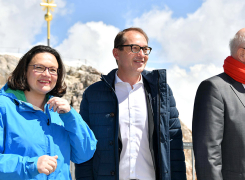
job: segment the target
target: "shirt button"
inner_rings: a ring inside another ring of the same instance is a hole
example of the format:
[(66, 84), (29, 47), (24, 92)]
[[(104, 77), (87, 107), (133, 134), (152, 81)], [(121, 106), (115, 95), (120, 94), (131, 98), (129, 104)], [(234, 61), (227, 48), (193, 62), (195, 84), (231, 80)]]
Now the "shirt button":
[(113, 171), (111, 171), (111, 175), (114, 176), (115, 174), (115, 172)]
[(110, 113), (110, 117), (114, 117), (114, 113)]
[(109, 144), (112, 145), (114, 144), (113, 141), (110, 141)]

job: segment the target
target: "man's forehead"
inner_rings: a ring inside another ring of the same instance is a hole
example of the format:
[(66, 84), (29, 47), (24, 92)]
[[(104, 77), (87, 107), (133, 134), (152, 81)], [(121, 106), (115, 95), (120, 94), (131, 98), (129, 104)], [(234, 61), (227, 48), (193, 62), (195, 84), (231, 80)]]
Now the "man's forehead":
[(129, 30), (131, 31), (127, 31), (124, 35), (125, 36), (139, 36), (139, 35), (144, 37), (144, 33), (143, 35), (141, 32), (134, 30)]
[(129, 31), (124, 34), (124, 38), (126, 39), (126, 42), (137, 41), (145, 44), (146, 45), (148, 44), (146, 39), (144, 35), (140, 32), (133, 30), (131, 31)]

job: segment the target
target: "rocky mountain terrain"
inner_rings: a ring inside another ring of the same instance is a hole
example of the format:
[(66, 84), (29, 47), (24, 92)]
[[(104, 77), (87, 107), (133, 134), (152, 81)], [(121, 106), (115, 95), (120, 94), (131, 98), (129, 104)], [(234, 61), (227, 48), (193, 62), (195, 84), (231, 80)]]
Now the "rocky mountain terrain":
[[(66, 70), (67, 72), (65, 81), (67, 85), (67, 92), (64, 98), (68, 100), (75, 110), (79, 111), (79, 109), (80, 103), (82, 99), (82, 95), (86, 87), (87, 87), (95, 82), (100, 80), (100, 72), (90, 66), (87, 66), (83, 65), (79, 67), (75, 67), (67, 66), (66, 64)], [(0, 88), (5, 84), (8, 77), (11, 72), (13, 71), (16, 66), (18, 62), (19, 58), (11, 55), (0, 55)], [(192, 180), (192, 157), (191, 150), (189, 149), (185, 149), (186, 164), (187, 170), (187, 174), (188, 180)], [(183, 141), (186, 142), (192, 142), (191, 133), (191, 132), (187, 127), (186, 125), (181, 122), (183, 135)]]

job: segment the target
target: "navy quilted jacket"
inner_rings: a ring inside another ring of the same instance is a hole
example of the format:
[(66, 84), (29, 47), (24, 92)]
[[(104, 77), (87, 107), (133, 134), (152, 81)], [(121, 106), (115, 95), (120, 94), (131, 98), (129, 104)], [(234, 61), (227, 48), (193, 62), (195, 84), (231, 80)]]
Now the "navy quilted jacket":
[[(76, 170), (75, 172), (77, 180), (119, 180), (119, 161), (121, 145), (119, 140), (119, 121), (118, 117), (119, 113), (117, 97), (114, 90), (114, 81), (116, 68), (107, 75), (102, 75), (101, 81), (95, 83), (87, 88), (84, 93), (80, 108), (80, 113), (82, 117), (93, 131), (97, 139), (98, 139), (97, 148), (93, 158), (87, 162), (80, 164), (76, 164)], [(185, 159), (183, 151), (182, 132), (175, 101), (171, 90), (166, 81), (166, 70), (156, 70), (152, 71), (143, 71), (142, 75), (150, 90), (150, 102), (153, 110), (154, 130), (153, 142), (154, 146), (153, 150), (155, 158), (153, 158), (157, 180), (186, 180), (186, 176)]]

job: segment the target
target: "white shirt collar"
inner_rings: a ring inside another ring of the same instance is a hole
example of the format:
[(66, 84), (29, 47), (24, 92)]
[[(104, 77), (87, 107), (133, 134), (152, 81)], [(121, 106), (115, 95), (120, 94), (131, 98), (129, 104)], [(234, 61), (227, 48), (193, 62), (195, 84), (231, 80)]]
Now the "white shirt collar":
[[(119, 71), (116, 71), (115, 76), (115, 84), (120, 83), (127, 83), (125, 82), (124, 82), (118, 77), (117, 72)], [(135, 84), (143, 84), (143, 78), (141, 74), (140, 77), (141, 75), (140, 81)], [(133, 84), (133, 86), (134, 86), (134, 85)]]

